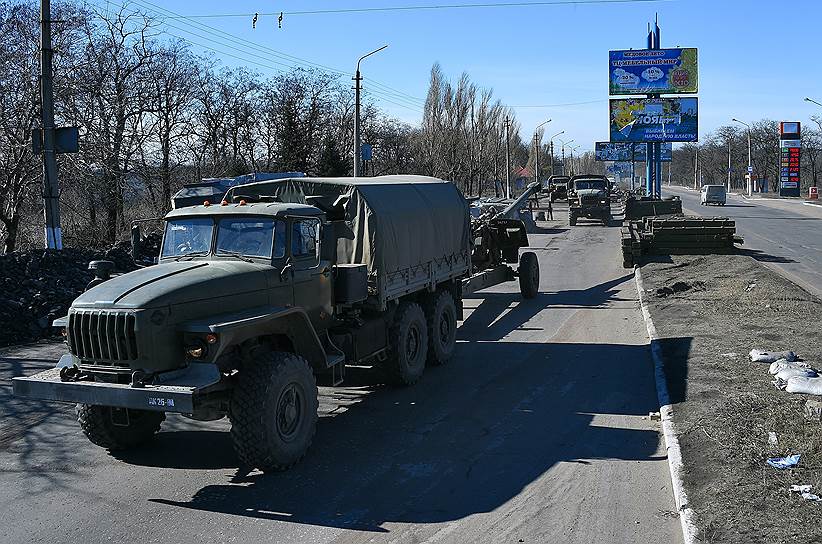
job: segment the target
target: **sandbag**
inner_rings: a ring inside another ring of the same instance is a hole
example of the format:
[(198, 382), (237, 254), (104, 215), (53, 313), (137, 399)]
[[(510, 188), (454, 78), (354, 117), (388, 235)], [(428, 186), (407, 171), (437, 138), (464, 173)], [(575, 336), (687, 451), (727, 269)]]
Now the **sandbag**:
[(798, 393), (816, 395), (822, 395), (822, 377), (815, 377), (793, 376), (787, 380), (787, 384), (785, 390), (791, 393)]
[(791, 367), (786, 367), (778, 372), (775, 377), (780, 380), (787, 381), (792, 377), (800, 376), (807, 377), (814, 377), (818, 376), (817, 372), (813, 368)]
[(773, 375), (777, 374), (781, 371), (787, 368), (812, 368), (807, 362), (797, 361), (791, 362), (784, 359), (780, 359), (770, 364), (769, 373)]
[(785, 359), (790, 362), (796, 361), (798, 359), (796, 355), (793, 351), (781, 351), (775, 352), (763, 350), (752, 349), (749, 355), (752, 362), (772, 363), (780, 359)]

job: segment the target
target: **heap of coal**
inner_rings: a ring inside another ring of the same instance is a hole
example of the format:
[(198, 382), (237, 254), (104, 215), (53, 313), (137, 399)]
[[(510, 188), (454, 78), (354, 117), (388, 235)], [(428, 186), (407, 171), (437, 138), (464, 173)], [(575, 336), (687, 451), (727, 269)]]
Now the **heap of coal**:
[(0, 255), (0, 346), (22, 343), (54, 336), (59, 332), (50, 325), (55, 318), (65, 316), (71, 303), (86, 287), (94, 274), (88, 270), (88, 262), (95, 260), (113, 260), (117, 272), (127, 272), (136, 268), (130, 254), (130, 243), (121, 242), (105, 250), (96, 250), (71, 248), (60, 251), (48, 250), (34, 250)]

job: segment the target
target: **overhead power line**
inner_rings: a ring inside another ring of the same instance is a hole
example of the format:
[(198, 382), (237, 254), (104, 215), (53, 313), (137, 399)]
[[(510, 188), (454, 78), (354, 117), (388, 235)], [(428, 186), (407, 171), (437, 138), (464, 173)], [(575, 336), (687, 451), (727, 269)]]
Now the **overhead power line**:
[(607, 99), (598, 99), (594, 100), (585, 101), (577, 102), (562, 103), (552, 104), (536, 104), (514, 105), (508, 107), (515, 108), (551, 108), (572, 106), (583, 105), (606, 102), (609, 100)]
[[(188, 20), (189, 24), (199, 29), (208, 29), (238, 43), (244, 43), (258, 50), (263, 50), (293, 64), (317, 68), (342, 75), (349, 76), (350, 72), (295, 56), (249, 40), (244, 39), (220, 29), (195, 20), (188, 16), (180, 14), (148, 0), (133, 0), (143, 7), (166, 19), (183, 19)], [(399, 100), (411, 99), (409, 101), (425, 102), (420, 99), (399, 91), (377, 81), (370, 79), (371, 84), (383, 89), (387, 93), (396, 95)]]
[(556, 0), (552, 1), (525, 1), (453, 4), (418, 5), (403, 5), (378, 7), (344, 8), (294, 11), (244, 13), (201, 14), (182, 16), (180, 17), (201, 18), (220, 18), (266, 16), (289, 16), (366, 13), (382, 12), (415, 11), (492, 8), (519, 8), (573, 5), (619, 4), (636, 3), (643, 3), (664, 2), (673, 0)]
[[(217, 40), (219, 45), (247, 55), (255, 55), (264, 63), (251, 61), (249, 63), (275, 70), (281, 70), (267, 64), (272, 63), (286, 68), (303, 67), (323, 70), (347, 77), (350, 72), (298, 57), (249, 40), (244, 39), (213, 26), (194, 20), (148, 0), (133, 0), (120, 4), (124, 7), (131, 3), (163, 19), (170, 19), (189, 28), (181, 28), (163, 20), (163, 24), (177, 30), (211, 42)], [(369, 78), (372, 88), (369, 92), (393, 104), (420, 112), (425, 101)], [(227, 53), (213, 46), (202, 44), (170, 32), (165, 32), (170, 35), (206, 49), (240, 60), (247, 60), (243, 57), (238, 58), (235, 54)], [(206, 36), (198, 32), (207, 32)], [(112, 6), (107, 2), (107, 7)]]

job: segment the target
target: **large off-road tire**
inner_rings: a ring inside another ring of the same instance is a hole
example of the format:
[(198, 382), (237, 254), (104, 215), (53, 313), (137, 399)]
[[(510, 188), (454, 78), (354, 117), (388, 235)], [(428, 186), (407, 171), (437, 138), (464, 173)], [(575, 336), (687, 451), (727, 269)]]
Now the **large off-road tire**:
[(569, 225), (571, 226), (575, 226), (577, 221), (577, 219), (576, 215), (572, 214), (569, 214)]
[(307, 361), (298, 355), (285, 352), (267, 352), (244, 364), (240, 371), (230, 399), (229, 416), (232, 424), (231, 435), (236, 453), (243, 464), (248, 468), (257, 468), (265, 472), (282, 471), (296, 464), (305, 454), (313, 440), (317, 424), (318, 396), (316, 380)]
[(428, 346), (427, 363), (433, 365), (441, 365), (447, 363), (453, 356), (456, 346), (457, 312), (456, 307), (452, 293), (447, 290), (438, 290), (430, 299), (426, 305), (425, 313), (428, 329)]
[(390, 353), (388, 359), (382, 363), (387, 381), (396, 385), (411, 385), (417, 382), (422, 375), (424, 370), (428, 351), (428, 329), (424, 312), (418, 304), (409, 302), (402, 302), (396, 312), (392, 326), (389, 332)]
[(128, 410), (128, 425), (117, 425), (112, 420), (112, 407), (82, 404), (77, 404), (76, 409), (78, 421), (83, 432), (92, 443), (112, 451), (125, 450), (141, 445), (153, 437), (155, 433), (159, 431), (166, 414), (162, 412), (139, 410)]
[(539, 287), (539, 266), (536, 254), (532, 252), (525, 252), (521, 254), (518, 271), (520, 288), (522, 296), (527, 299), (535, 298), (537, 296)]

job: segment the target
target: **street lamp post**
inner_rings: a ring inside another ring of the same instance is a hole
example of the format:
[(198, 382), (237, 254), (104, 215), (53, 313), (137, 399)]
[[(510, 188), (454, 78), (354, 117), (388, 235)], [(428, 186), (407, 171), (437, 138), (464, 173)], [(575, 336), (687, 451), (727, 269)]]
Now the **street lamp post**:
[(534, 173), (534, 181), (539, 182), (539, 159), (541, 143), (541, 139), (538, 132), (541, 127), (551, 122), (551, 118), (536, 126), (534, 133), (535, 152)]
[(573, 139), (572, 139), (568, 141), (567, 142), (561, 139), (559, 139), (562, 144), (561, 152), (562, 164), (562, 175), (566, 175), (565, 160), (565, 147), (569, 144), (575, 140)]
[(575, 146), (569, 146), (570, 150), (571, 175), (573, 175), (578, 172), (579, 168), (579, 164), (575, 169), (574, 162), (574, 151), (580, 148), (580, 144)]
[(549, 141), (550, 152), (551, 164), (551, 175), (554, 175), (555, 170), (554, 169), (554, 162), (553, 143), (553, 139), (556, 137), (565, 133), (565, 131), (563, 130), (552, 136)]
[(808, 97), (806, 97), (805, 96), (804, 101), (810, 102), (819, 106), (822, 107), (822, 103), (819, 102)]
[(750, 125), (746, 123), (735, 118), (732, 118), (732, 121), (739, 123), (747, 127), (748, 151), (748, 196), (752, 196), (753, 189), (752, 172), (752, 166), (751, 139), (751, 129)]
[(355, 82), (355, 108), (354, 131), (354, 164), (353, 173), (354, 177), (359, 176), (360, 172), (361, 150), (360, 123), (360, 103), (361, 83), (362, 79), (360, 71), (360, 64), (362, 60), (388, 47), (388, 44), (385, 45), (366, 54), (359, 58), (357, 62), (355, 78), (353, 78)]

